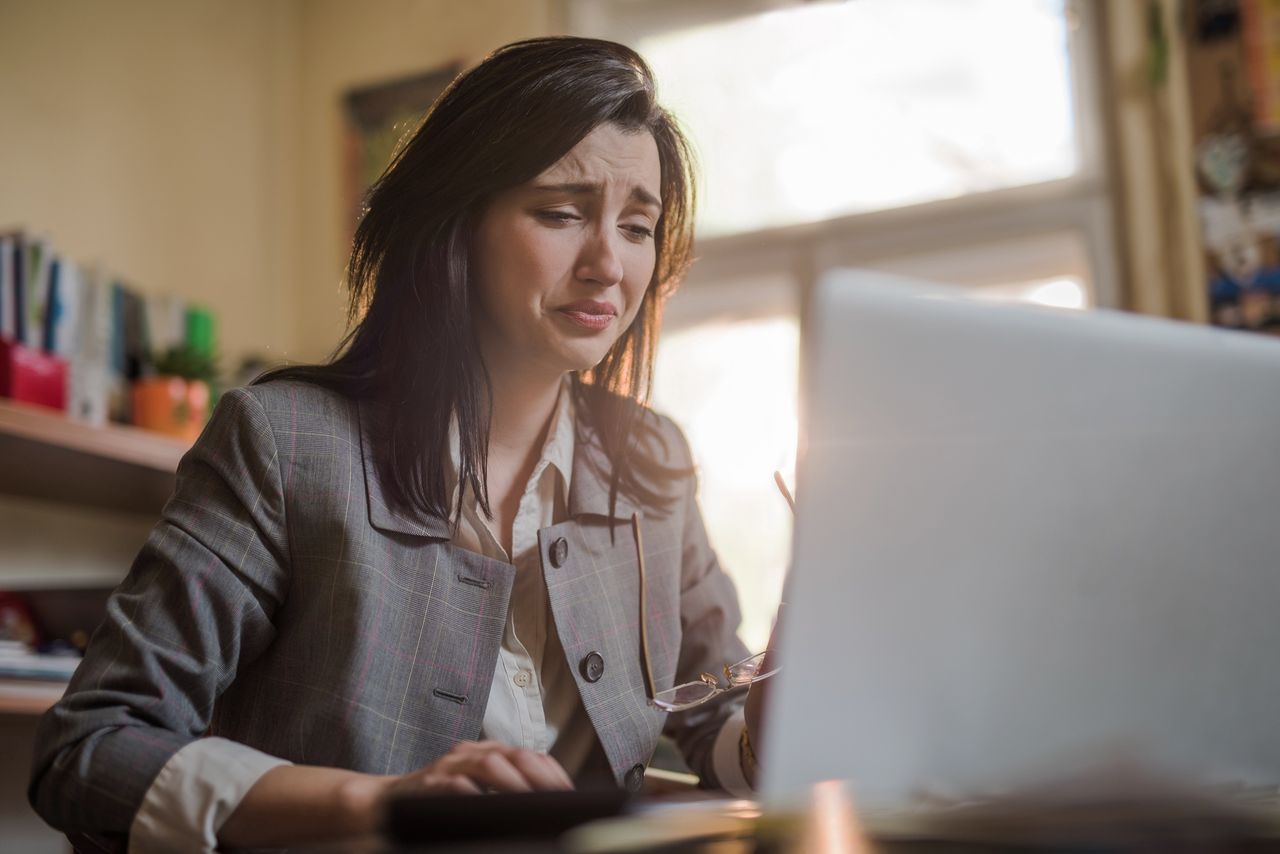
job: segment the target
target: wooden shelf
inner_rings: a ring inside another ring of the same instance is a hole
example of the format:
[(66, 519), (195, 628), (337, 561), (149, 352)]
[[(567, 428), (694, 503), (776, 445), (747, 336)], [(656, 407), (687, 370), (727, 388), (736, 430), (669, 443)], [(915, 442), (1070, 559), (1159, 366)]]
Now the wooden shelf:
[(97, 427), (77, 422), (56, 411), (37, 406), (0, 399), (0, 434), (34, 440), (105, 459), (115, 460), (172, 474), (187, 447), (185, 443), (163, 435), (133, 427), (117, 425)]
[(60, 413), (40, 407), (0, 399), (0, 493), (155, 515), (173, 490), (175, 467), (188, 446), (178, 440), (136, 428), (114, 425), (95, 427), (76, 422)]
[(61, 698), (67, 687), (67, 682), (4, 678), (0, 678), (0, 714), (33, 715), (40, 715)]

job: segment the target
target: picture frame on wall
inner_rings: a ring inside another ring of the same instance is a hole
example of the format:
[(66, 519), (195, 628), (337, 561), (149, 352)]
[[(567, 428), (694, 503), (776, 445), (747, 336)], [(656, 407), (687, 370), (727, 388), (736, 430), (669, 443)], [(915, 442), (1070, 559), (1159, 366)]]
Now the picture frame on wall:
[(402, 141), (415, 131), (435, 101), (462, 69), (461, 63), (452, 63), (426, 72), (352, 90), (344, 96), (344, 173), (343, 180), (347, 229), (352, 235), (363, 212), (365, 195), (389, 164)]

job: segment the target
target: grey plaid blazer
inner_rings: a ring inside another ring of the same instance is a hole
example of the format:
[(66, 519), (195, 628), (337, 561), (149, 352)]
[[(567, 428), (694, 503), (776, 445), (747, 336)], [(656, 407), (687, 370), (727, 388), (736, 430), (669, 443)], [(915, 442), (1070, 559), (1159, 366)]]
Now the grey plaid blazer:
[[(68, 832), (125, 834), (150, 784), (173, 752), (205, 734), (223, 736), (294, 762), (394, 775), (418, 768), (480, 732), (513, 584), (514, 566), (452, 546), (447, 520), (395, 510), (385, 500), (369, 447), (373, 416), (369, 407), (307, 383), (278, 381), (226, 393), (200, 439), (179, 465), (176, 490), (119, 589), (65, 695), (40, 721), (29, 793), (33, 806), (50, 824)], [(646, 705), (639, 647), (637, 560), (629, 519), (634, 509), (643, 512), (651, 662), (659, 690), (744, 657), (736, 593), (709, 545), (695, 499), (695, 479), (673, 485), (681, 495), (663, 516), (618, 496), (615, 519), (609, 519), (607, 481), (596, 465), (604, 456), (580, 423), (568, 501), (569, 521), (538, 531), (553, 619), (613, 781), (635, 784), (664, 726), (705, 784), (716, 785), (710, 757), (715, 735), (738, 701), (729, 700), (668, 717)], [(642, 447), (671, 465), (692, 465), (687, 443), (671, 421), (658, 417)], [(583, 664), (593, 652), (603, 660), (603, 675)]]

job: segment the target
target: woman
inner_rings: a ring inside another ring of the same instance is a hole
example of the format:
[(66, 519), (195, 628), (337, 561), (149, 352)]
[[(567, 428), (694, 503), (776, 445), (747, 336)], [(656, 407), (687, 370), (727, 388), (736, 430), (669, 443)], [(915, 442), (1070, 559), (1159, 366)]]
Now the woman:
[(131, 835), (132, 849), (280, 845), (370, 831), (387, 799), (399, 793), (553, 789), (600, 780), (637, 789), (660, 732), (671, 734), (705, 785), (739, 785), (752, 768), (738, 697), (668, 716), (649, 703), (654, 693), (744, 658), (735, 590), (717, 565), (698, 513), (690, 450), (675, 425), (645, 408), (661, 303), (689, 264), (694, 193), (688, 148), (669, 115), (655, 103), (650, 71), (633, 51), (609, 42), (558, 37), (511, 44), (453, 82), (371, 192), (349, 266), (354, 327), (329, 365), (283, 369), (224, 397), (205, 432), (180, 466), (176, 492), (110, 606), (66, 695), (42, 720), (30, 792), (32, 804), (55, 827), (102, 836)]

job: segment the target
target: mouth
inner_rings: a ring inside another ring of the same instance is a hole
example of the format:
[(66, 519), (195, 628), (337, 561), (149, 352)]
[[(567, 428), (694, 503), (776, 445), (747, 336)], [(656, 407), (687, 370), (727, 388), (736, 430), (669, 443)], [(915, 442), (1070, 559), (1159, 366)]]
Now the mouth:
[(569, 321), (582, 328), (598, 331), (607, 328), (617, 316), (617, 310), (611, 303), (591, 300), (584, 300), (560, 307), (557, 311)]

